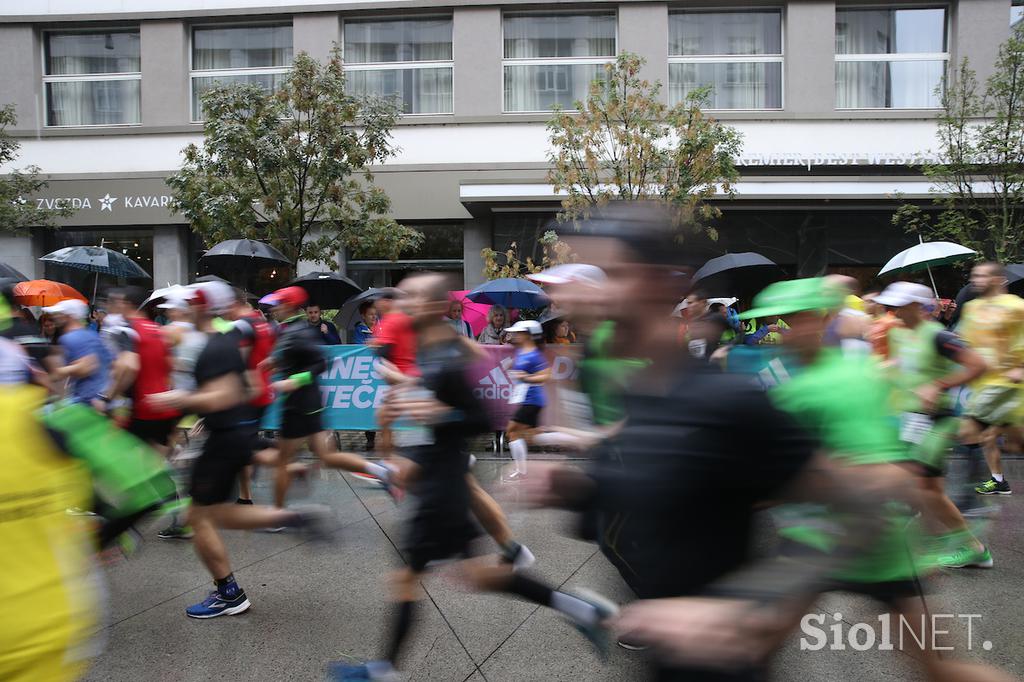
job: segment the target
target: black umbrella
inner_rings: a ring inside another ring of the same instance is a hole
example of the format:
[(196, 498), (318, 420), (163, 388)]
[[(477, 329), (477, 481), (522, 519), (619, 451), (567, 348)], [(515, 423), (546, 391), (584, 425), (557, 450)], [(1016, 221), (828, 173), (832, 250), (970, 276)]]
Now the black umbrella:
[(212, 262), (234, 264), (237, 260), (238, 264), (255, 261), (260, 265), (266, 265), (283, 264), (290, 265), (291, 261), (275, 248), (263, 242), (247, 239), (235, 239), (221, 242), (208, 249), (200, 259), (208, 263)]
[(127, 279), (147, 279), (151, 276), (134, 261), (123, 253), (102, 247), (94, 246), (73, 246), (60, 249), (41, 257), (41, 261), (48, 262), (63, 266), (99, 274), (104, 274)]
[(20, 281), (28, 281), (28, 278), (19, 271), (5, 263), (0, 263), (0, 278), (5, 278)]
[(339, 329), (349, 329), (353, 324), (358, 313), (359, 308), (364, 302), (376, 300), (389, 293), (396, 298), (401, 295), (401, 291), (393, 287), (375, 288), (372, 287), (348, 299), (333, 320)]
[(1008, 287), (1012, 293), (1021, 294), (1024, 290), (1024, 264), (1007, 264), (1005, 268)]
[(336, 272), (313, 272), (297, 278), (290, 283), (290, 285), (299, 286), (307, 292), (310, 302), (319, 305), (323, 308), (340, 308), (348, 300), (354, 296), (360, 294), (362, 290), (354, 281)]
[(232, 284), (227, 280), (214, 274), (208, 274), (196, 278), (194, 281), (197, 283), (214, 282), (219, 282), (228, 284)]
[(710, 260), (693, 275), (693, 285), (709, 297), (734, 296), (748, 295), (755, 293), (771, 282), (781, 277), (782, 273), (777, 264), (762, 255), (751, 252), (727, 254)]

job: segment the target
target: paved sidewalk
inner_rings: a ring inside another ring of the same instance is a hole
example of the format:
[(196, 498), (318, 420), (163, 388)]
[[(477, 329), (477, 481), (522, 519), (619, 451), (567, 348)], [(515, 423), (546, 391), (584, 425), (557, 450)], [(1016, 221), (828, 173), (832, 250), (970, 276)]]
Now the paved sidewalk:
[[(197, 622), (184, 616), (184, 607), (201, 599), (212, 587), (188, 542), (156, 540), (153, 527), (138, 556), (107, 569), (110, 595), (106, 647), (88, 677), (89, 681), (322, 680), (326, 662), (341, 659), (362, 660), (379, 656), (389, 617), (386, 574), (401, 561), (398, 549), (401, 511), (381, 489), (345, 474), (327, 470), (315, 481), (311, 500), (331, 505), (337, 512), (336, 543), (327, 547), (311, 545), (294, 533), (225, 532), (236, 575), (254, 605), (246, 615)], [(462, 589), (451, 576), (436, 573), (424, 581), (425, 596), (403, 665), (409, 680), (568, 680), (635, 680), (645, 678), (645, 656), (613, 647), (608, 662), (600, 662), (585, 639), (553, 612), (502, 596), (473, 594)], [(1019, 674), (1024, 670), (1024, 611), (1018, 596), (1024, 592), (1024, 538), (1017, 496), (993, 501), (1004, 508), (990, 535), (997, 568), (989, 571), (963, 571), (941, 576), (934, 584), (941, 596), (928, 598), (932, 611), (983, 615), (974, 621), (974, 652), (966, 652)], [(515, 485), (500, 481), (500, 461), (479, 461), (476, 474), (504, 505), (516, 534), (537, 554), (539, 576), (569, 590), (586, 587), (626, 602), (629, 592), (615, 571), (593, 545), (573, 539), (571, 515), (549, 511), (524, 511), (515, 501)], [(795, 635), (779, 655), (774, 680), (918, 680), (901, 653), (869, 651), (801, 651)], [(870, 603), (841, 594), (822, 598), (821, 612), (841, 612), (848, 625), (860, 619), (876, 623)], [(269, 497), (264, 478), (255, 490), (257, 500)], [(1010, 474), (1024, 474), (1024, 463), (1012, 462)], [(982, 639), (994, 643), (990, 652), (979, 649)]]

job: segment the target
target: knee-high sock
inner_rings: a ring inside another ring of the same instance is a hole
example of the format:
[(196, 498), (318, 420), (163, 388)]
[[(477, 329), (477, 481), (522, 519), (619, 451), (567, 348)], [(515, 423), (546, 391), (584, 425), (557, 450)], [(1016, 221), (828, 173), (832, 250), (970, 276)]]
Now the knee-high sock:
[(414, 606), (414, 602), (410, 601), (404, 601), (397, 604), (395, 618), (391, 638), (386, 655), (386, 660), (390, 661), (392, 664), (396, 663), (401, 650), (402, 645), (411, 628)]
[(525, 475), (527, 467), (527, 444), (525, 439), (517, 439), (509, 443), (509, 449), (517, 471)]
[(574, 596), (554, 589), (539, 581), (519, 573), (515, 573), (504, 591), (515, 594), (535, 603), (552, 608), (562, 613), (581, 625), (592, 625), (600, 621), (601, 615), (593, 604)]

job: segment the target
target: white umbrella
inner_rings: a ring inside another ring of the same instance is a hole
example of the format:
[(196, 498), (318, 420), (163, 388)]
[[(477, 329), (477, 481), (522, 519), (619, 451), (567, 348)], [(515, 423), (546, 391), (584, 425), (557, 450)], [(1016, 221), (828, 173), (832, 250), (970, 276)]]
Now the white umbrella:
[(167, 298), (188, 299), (191, 292), (189, 287), (180, 284), (177, 284), (154, 290), (142, 305), (144, 307), (157, 300)]
[(879, 272), (880, 276), (889, 273), (910, 271), (927, 270), (932, 283), (933, 291), (938, 295), (930, 269), (931, 266), (943, 265), (969, 259), (974, 256), (977, 252), (961, 245), (951, 242), (922, 242), (893, 256)]

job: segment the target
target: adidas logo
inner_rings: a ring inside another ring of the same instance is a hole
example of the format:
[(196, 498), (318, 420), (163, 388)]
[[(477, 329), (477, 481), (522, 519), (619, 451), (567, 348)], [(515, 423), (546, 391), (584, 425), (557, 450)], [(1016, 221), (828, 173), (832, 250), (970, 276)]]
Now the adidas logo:
[(473, 391), (475, 396), (480, 399), (508, 401), (511, 395), (511, 389), (512, 383), (505, 372), (503, 366), (495, 366), (490, 372), (479, 380), (478, 385)]

